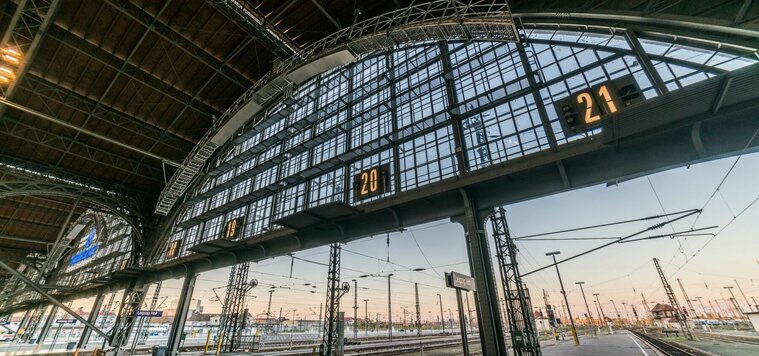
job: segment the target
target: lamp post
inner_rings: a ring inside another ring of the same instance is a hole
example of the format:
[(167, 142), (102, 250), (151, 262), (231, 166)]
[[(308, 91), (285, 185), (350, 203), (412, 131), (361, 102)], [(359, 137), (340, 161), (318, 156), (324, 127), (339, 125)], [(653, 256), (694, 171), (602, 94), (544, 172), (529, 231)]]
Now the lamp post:
[(357, 339), (358, 332), (357, 327), (357, 311), (358, 307), (357, 302), (357, 293), (358, 289), (357, 284), (357, 280), (353, 278), (354, 286), (354, 305), (353, 310), (354, 308), (353, 326), (354, 336), (354, 340)]
[(613, 307), (615, 311), (617, 318), (617, 320), (621, 319), (620, 313), (619, 312), (613, 299), (610, 299), (610, 302), (612, 302)]
[(365, 322), (364, 320), (365, 328), (365, 336), (368, 336), (368, 299), (364, 299), (365, 305)]
[(698, 296), (696, 297), (694, 297), (699, 303), (701, 307), (702, 311), (702, 318), (706, 319), (707, 318), (708, 318), (707, 312), (702, 302), (702, 297)]
[(734, 293), (733, 295), (732, 289), (735, 287), (731, 286), (727, 286), (723, 288), (728, 290), (731, 296), (730, 300), (733, 305), (733, 308), (735, 308), (737, 313), (739, 314), (735, 316), (739, 318), (742, 320), (744, 319), (744, 315), (742, 311), (740, 306), (735, 298)]
[(563, 284), (556, 260), (556, 255), (561, 253), (558, 251), (551, 252), (547, 253), (546, 252), (546, 256), (551, 256), (554, 262), (554, 266), (555, 266), (560, 284), (561, 289), (561, 293), (563, 294), (567, 310), (568, 316), (570, 320), (570, 325), (575, 345), (578, 346), (580, 345), (579, 340), (572, 315), (571, 310)]
[(389, 330), (389, 341), (392, 342), (392, 331), (393, 327), (392, 322), (392, 318), (391, 297), (391, 278), (393, 275), (392, 273), (387, 275), (388, 287), (388, 308)]
[(270, 318), (271, 318), (270, 310), (271, 308), (272, 296), (275, 290), (273, 289), (271, 289), (268, 291), (270, 295), (269, 297), (267, 311), (267, 322), (268, 324)]
[(584, 292), (583, 285), (585, 282), (580, 281), (582, 282), (576, 282), (576, 284), (580, 286), (581, 291), (583, 298), (588, 314), (590, 325), (592, 328), (594, 325), (594, 323), (591, 311), (587, 302), (586, 296)]
[(442, 333), (444, 334), (445, 332), (445, 327), (444, 316), (443, 312), (442, 299), (441, 294), (438, 293), (437, 295), (439, 298), (440, 313), (440, 317), (442, 329)]
[(391, 277), (395, 274), (391, 273), (386, 275), (373, 274), (367, 275), (362, 275), (358, 278), (375, 277), (387, 277), (388, 289), (388, 315), (389, 341), (392, 342), (392, 319), (391, 296)]

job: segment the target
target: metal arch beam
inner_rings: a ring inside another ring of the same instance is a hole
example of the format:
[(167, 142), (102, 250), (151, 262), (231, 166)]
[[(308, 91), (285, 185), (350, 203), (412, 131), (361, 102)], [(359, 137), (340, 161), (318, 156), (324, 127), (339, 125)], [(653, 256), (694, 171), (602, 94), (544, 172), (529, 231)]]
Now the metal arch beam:
[(247, 5), (247, 2), (234, 0), (207, 0), (211, 5), (254, 38), (264, 43), (266, 47), (273, 51), (276, 56), (282, 59), (287, 58), (295, 54), (299, 47), (283, 33), (266, 21), (264, 16), (258, 13), (257, 10)]
[(111, 195), (106, 192), (101, 193), (88, 189), (67, 184), (62, 184), (43, 181), (33, 181), (0, 181), (0, 199), (5, 197), (30, 195), (35, 196), (53, 196), (80, 199), (91, 204), (98, 206), (107, 210), (124, 219), (132, 228), (137, 240), (142, 242), (142, 230), (140, 222), (146, 222), (147, 221), (141, 213), (137, 204), (126, 197), (115, 194)]
[[(227, 66), (221, 66), (219, 60), (205, 50), (161, 22), (157, 22), (151, 31), (165, 40), (175, 45), (180, 49), (213, 70), (218, 74), (228, 79), (242, 89), (246, 89), (250, 87), (251, 81), (240, 73)], [(106, 0), (104, 1), (118, 11), (135, 21), (146, 27), (154, 17), (130, 2), (129, 0), (122, 0), (115, 3), (116, 0)]]
[(552, 23), (578, 23), (578, 21), (601, 21), (607, 24), (611, 21), (616, 21), (629, 26), (634, 30), (646, 30), (657, 29), (661, 30), (665, 28), (669, 30), (680, 29), (678, 32), (683, 33), (683, 29), (697, 32), (704, 31), (720, 35), (727, 42), (735, 36), (741, 36), (755, 39), (759, 39), (759, 31), (738, 27), (731, 27), (693, 21), (678, 20), (656, 17), (648, 17), (637, 15), (628, 15), (604, 13), (551, 12), (547, 11), (543, 12), (516, 12), (512, 14), (514, 18), (530, 23), (540, 19), (550, 19)]
[[(31, 162), (5, 155), (0, 154), (0, 166), (9, 174), (20, 179), (28, 179), (30, 176), (34, 179), (44, 179), (66, 183), (92, 190), (108, 192), (126, 197), (137, 202), (141, 201), (141, 197), (149, 195), (151, 193), (140, 191), (109, 183), (106, 183), (82, 176), (76, 175), (59, 168)], [(70, 204), (62, 202), (58, 202), (59, 204), (70, 205)], [(2, 179), (8, 180), (7, 177)]]
[[(324, 71), (356, 59), (356, 55), (395, 46), (399, 44), (440, 39), (475, 39), (498, 41), (518, 41), (518, 35), (507, 4), (496, 5), (477, 2), (451, 2), (447, 0), (435, 0), (372, 18), (340, 31), (309, 46), (271, 70), (232, 104), (205, 134), (183, 162), (184, 168), (177, 170), (161, 193), (155, 212), (165, 216), (187, 188), (206, 161), (217, 148), (248, 122), (250, 117), (299, 84), (315, 75), (317, 71)], [(332, 54), (338, 57), (324, 59)], [(315, 64), (313, 68), (307, 68), (309, 64)], [(252, 126), (258, 123), (251, 121)]]
[[(65, 153), (68, 154), (73, 143), (78, 141), (78, 134), (81, 133), (91, 136), (109, 143), (155, 159), (167, 164), (177, 167), (181, 167), (180, 164), (168, 159), (141, 149), (121, 142), (108, 137), (83, 128), (51, 116), (37, 111), (0, 97), (0, 103), (4, 104), (27, 113), (73, 130), (77, 131), (77, 135), (75, 135)], [(60, 163), (60, 159), (57, 165), (57, 167)]]

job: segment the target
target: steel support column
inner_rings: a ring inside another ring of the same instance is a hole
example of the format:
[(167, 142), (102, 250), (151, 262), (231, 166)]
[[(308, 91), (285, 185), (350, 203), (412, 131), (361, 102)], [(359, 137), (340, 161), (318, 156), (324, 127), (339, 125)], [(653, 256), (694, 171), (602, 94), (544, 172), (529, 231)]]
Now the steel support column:
[(147, 286), (142, 278), (138, 278), (130, 282), (124, 293), (118, 315), (114, 323), (113, 332), (110, 337), (106, 336), (109, 340), (110, 345), (117, 348), (122, 348), (126, 345), (134, 325), (135, 319), (134, 313), (142, 304), (147, 290)]
[(11, 342), (16, 340), (16, 339), (19, 335), (19, 331), (22, 331), (25, 327), (25, 325), (29, 319), (31, 315), (32, 310), (31, 309), (27, 309), (24, 313), (24, 314), (21, 320), (18, 325), (17, 332), (13, 334), (13, 339), (12, 337)]
[(475, 200), (462, 188), (461, 193), (463, 198), (465, 215), (461, 218), (451, 220), (461, 223), (465, 230), (466, 241), (471, 273), (474, 278), (477, 289), (474, 293), (475, 303), (477, 307), (477, 316), (483, 355), (508, 355), (507, 347), (505, 341), (503, 326), (499, 309), (497, 288), (485, 226), (485, 217), (481, 216)]
[(35, 343), (38, 344), (42, 344), (48, 333), (54, 319), (57, 311), (57, 306), (52, 304), (51, 309), (45, 322)]
[[(101, 290), (96, 296), (91, 310), (87, 320), (89, 323), (94, 325), (96, 323), (98, 315), (103, 303), (104, 298), (104, 294)], [(86, 345), (91, 335), (92, 331), (89, 326), (85, 326), (77, 344), (77, 349), (79, 349)]]
[(186, 321), (198, 273), (197, 275), (192, 267), (187, 269), (176, 311), (176, 315), (173, 322), (168, 342), (168, 355), (178, 355), (184, 326)]
[(28, 342), (33, 335), (36, 331), (40, 321), (42, 318), (46, 308), (45, 306), (40, 305), (34, 309), (34, 311), (32, 315), (24, 333), (20, 339), (24, 342)]

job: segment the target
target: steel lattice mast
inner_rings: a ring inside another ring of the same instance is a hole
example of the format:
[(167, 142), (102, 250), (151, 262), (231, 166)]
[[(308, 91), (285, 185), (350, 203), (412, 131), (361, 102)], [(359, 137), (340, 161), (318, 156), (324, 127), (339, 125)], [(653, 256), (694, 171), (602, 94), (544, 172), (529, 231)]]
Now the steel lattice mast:
[(693, 318), (694, 317), (695, 318), (697, 314), (693, 306), (691, 301), (688, 296), (679, 278), (676, 278), (682, 293), (689, 308), (689, 310)]
[(680, 325), (681, 329), (685, 334), (687, 338), (692, 340), (693, 338), (692, 334), (688, 325), (687, 320), (678, 301), (659, 264), (658, 260), (655, 257), (653, 260), (658, 273), (661, 280), (666, 293), (672, 306), (675, 310), (675, 317)]
[(534, 356), (541, 355), (541, 349), (535, 329), (533, 317), (529, 300), (529, 294), (521, 279), (517, 262), (517, 249), (510, 235), (505, 214), (505, 209), (499, 207), (491, 219), (501, 277), (505, 299), (509, 325), (509, 330), (512, 340), (512, 346), (516, 356)]
[(247, 311), (244, 307), (245, 301), (245, 295), (249, 289), (248, 274), (250, 264), (246, 262), (235, 266), (231, 270), (225, 296), (225, 300), (220, 328), (222, 337), (222, 349), (225, 351), (234, 351), (240, 347), (242, 333), (244, 328), (246, 315)]
[(327, 287), (326, 306), (323, 338), (321, 348), (321, 355), (331, 355), (336, 351), (337, 337), (338, 333), (337, 326), (337, 320), (339, 308), (339, 300), (341, 295), (340, 284), (340, 266), (341, 248), (339, 243), (333, 243), (330, 247), (330, 255), (328, 275), (328, 283)]

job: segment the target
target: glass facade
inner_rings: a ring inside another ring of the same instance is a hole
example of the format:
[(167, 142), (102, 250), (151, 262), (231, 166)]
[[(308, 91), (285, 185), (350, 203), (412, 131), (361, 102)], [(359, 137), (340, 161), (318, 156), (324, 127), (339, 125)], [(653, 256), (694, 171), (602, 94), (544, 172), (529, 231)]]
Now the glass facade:
[(83, 285), (94, 279), (105, 276), (123, 269), (129, 265), (133, 249), (132, 228), (124, 219), (114, 215), (102, 213), (89, 212), (82, 215), (74, 229), (81, 228), (71, 243), (72, 247), (64, 258), (61, 266), (54, 277), (56, 285), (75, 287)]
[[(450, 178), (465, 171), (473, 171), (549, 149), (553, 141), (560, 145), (594, 135), (597, 131), (565, 137), (553, 104), (572, 93), (612, 79), (632, 74), (646, 99), (660, 94), (642, 62), (649, 60), (669, 91), (757, 62), (756, 50), (663, 36), (629, 39), (623, 32), (529, 28), (523, 30), (524, 48), (509, 42), (475, 42), (422, 43), (367, 55), (354, 63), (325, 72), (304, 83), (297, 90), (251, 119), (255, 124), (224, 146), (188, 195), (171, 234), (165, 238), (165, 245), (180, 238), (184, 243), (175, 258), (191, 254), (186, 248), (220, 237), (224, 223), (236, 217), (245, 216), (243, 240), (280, 228), (275, 221), (303, 210), (332, 202), (358, 205)], [(357, 201), (352, 177), (364, 170), (387, 163), (390, 171), (390, 183), (385, 193)], [(637, 40), (645, 53), (637, 53), (631, 41)], [(159, 253), (154, 263), (166, 262), (166, 254)]]

